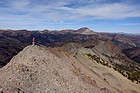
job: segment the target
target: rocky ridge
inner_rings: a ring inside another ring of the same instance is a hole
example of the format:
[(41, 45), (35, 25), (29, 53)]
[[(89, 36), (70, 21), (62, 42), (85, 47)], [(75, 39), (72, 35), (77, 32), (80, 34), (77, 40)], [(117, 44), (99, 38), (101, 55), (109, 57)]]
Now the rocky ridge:
[[(118, 91), (116, 90), (115, 90), (103, 80), (93, 73), (88, 69), (86, 69), (74, 58), (70, 56), (66, 53), (62, 52), (58, 49), (54, 48), (55, 49), (46, 49), (45, 47), (35, 46), (29, 46), (25, 48), (18, 55), (14, 56), (10, 62), (4, 67), (0, 70), (0, 89), (2, 93), (16, 93), (14, 92), (23, 93), (45, 93), (43, 92), (51, 93), (55, 92), (60, 93), (72, 93), (76, 92), (87, 93), (94, 93), (92, 92), (99, 93), (109, 93), (112, 91)], [(101, 83), (96, 82), (97, 77), (101, 81), (103, 82)], [(102, 84), (100, 85), (97, 84)]]

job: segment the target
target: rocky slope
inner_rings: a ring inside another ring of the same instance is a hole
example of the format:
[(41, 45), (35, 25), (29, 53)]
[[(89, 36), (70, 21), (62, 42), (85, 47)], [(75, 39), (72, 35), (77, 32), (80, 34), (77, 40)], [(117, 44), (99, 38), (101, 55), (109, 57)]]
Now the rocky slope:
[[(102, 41), (95, 43), (88, 45), (90, 46), (82, 47), (82, 45), (75, 43), (68, 43), (63, 46), (63, 49), (67, 51), (71, 54), (72, 54), (76, 57), (78, 53), (78, 51), (83, 51), (85, 52), (80, 55), (85, 55), (92, 61), (102, 65), (113, 69), (121, 74), (125, 77), (134, 82), (140, 83), (140, 64), (137, 63), (133, 61), (124, 54), (119, 47), (114, 44), (109, 40), (110, 41)], [(85, 60), (84, 58), (84, 62), (87, 62), (86, 58)], [(79, 59), (80, 61), (83, 57)], [(93, 61), (94, 60), (96, 61)]]
[[(115, 92), (118, 93), (138, 93), (140, 92), (139, 88), (140, 90), (140, 85), (132, 82), (129, 80), (118, 71), (112, 67), (114, 66), (112, 65), (107, 61), (106, 62), (106, 57), (104, 56), (98, 56), (96, 53), (89, 49), (81, 48), (82, 49), (78, 49), (78, 50), (75, 55), (75, 56), (83, 65), (95, 72), (99, 74), (98, 75), (102, 78), (110, 85), (119, 90), (120, 91)], [(116, 61), (118, 61), (117, 59)], [(119, 67), (118, 68), (119, 70)]]
[(124, 55), (125, 53), (128, 57), (136, 62), (140, 63), (140, 47), (135, 47), (133, 48), (128, 49), (124, 50), (123, 49)]
[[(14, 56), (11, 60), (7, 65), (0, 69), (0, 92), (3, 93), (55, 93), (107, 93), (139, 93), (140, 91), (140, 85), (132, 82), (111, 68), (102, 65), (97, 63), (96, 64), (97, 60), (93, 60), (88, 56), (85, 54), (96, 54), (90, 49), (84, 48), (77, 45), (77, 50), (70, 52), (65, 51), (64, 47), (61, 47), (47, 48), (44, 46), (40, 46), (34, 45), (36, 46), (28, 46), (21, 51), (18, 55)], [(71, 45), (74, 46), (76, 45)]]
[(87, 68), (83, 66), (80, 62), (70, 55), (58, 48), (53, 48), (46, 49), (45, 47), (35, 46), (28, 46), (11, 60), (6, 66), (1, 69), (0, 70), (0, 89), (1, 93), (55, 93), (53, 92), (62, 93), (76, 93), (74, 92), (83, 93), (104, 93), (119, 92), (119, 90), (114, 88), (102, 79), (99, 75)]

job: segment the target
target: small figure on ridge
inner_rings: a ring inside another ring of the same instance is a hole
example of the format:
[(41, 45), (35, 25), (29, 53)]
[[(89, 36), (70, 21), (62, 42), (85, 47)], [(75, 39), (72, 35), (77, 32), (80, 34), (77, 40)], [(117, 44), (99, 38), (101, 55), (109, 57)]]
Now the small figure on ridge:
[(32, 40), (32, 44), (34, 47), (35, 43), (35, 38), (33, 36)]

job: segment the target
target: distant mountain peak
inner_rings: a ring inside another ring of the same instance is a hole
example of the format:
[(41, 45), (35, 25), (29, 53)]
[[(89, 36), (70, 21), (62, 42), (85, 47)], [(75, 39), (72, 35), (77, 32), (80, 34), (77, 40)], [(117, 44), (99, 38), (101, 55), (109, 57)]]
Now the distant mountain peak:
[(98, 34), (92, 30), (88, 29), (90, 28), (84, 27), (77, 30), (77, 32), (78, 30), (80, 34), (90, 35), (91, 34)]
[(83, 27), (77, 30), (80, 30), (85, 31), (86, 30), (90, 30), (90, 29), (86, 27)]

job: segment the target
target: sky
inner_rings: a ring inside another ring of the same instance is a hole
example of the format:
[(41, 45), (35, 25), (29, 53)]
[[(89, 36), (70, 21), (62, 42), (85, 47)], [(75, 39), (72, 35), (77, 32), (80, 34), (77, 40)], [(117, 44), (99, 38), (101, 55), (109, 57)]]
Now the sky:
[(140, 0), (0, 0), (0, 29), (19, 29), (36, 30), (40, 30), (47, 29), (51, 30), (72, 29), (78, 29), (82, 27), (87, 27), (97, 32), (113, 32), (118, 33), (116, 32), (131, 33), (139, 33), (140, 35)]

